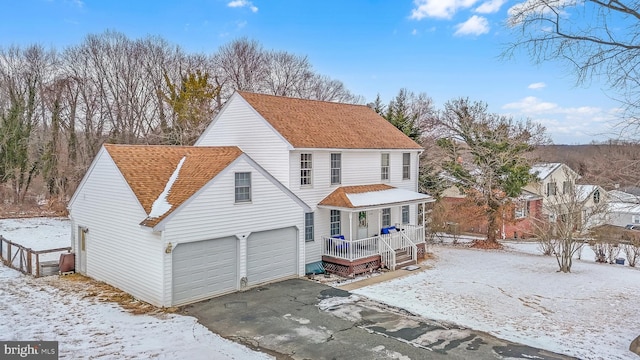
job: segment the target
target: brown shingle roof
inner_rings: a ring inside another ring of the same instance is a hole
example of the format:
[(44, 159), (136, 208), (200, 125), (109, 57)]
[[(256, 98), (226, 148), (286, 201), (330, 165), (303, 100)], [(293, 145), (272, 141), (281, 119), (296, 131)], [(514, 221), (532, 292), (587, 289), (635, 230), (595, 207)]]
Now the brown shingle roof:
[(367, 106), (292, 98), (243, 92), (238, 93), (290, 143), (297, 148), (395, 149), (422, 149), (419, 145)]
[(368, 185), (348, 186), (340, 187), (335, 190), (321, 201), (317, 205), (332, 206), (346, 208), (355, 208), (347, 196), (347, 194), (353, 194), (369, 192), (381, 191), (385, 190), (394, 189), (394, 187), (384, 184), (374, 184), (372, 185)]
[(141, 224), (146, 226), (153, 227), (199, 190), (243, 153), (240, 149), (232, 146), (222, 147), (153, 146), (117, 145), (105, 144), (105, 148), (117, 166), (147, 214), (151, 212), (153, 203), (161, 195), (168, 181), (184, 156), (185, 160), (167, 197), (167, 201), (172, 207), (162, 215), (157, 217), (145, 219)]

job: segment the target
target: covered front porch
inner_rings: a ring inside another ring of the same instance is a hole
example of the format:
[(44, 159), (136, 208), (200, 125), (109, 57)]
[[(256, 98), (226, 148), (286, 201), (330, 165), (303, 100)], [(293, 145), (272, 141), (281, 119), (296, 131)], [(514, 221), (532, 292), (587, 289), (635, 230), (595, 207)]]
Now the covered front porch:
[(424, 211), (426, 204), (434, 200), (431, 196), (382, 184), (376, 185), (341, 187), (318, 204), (318, 208), (329, 209), (330, 215), (329, 234), (322, 236), (322, 259), (326, 271), (345, 276), (352, 276), (382, 268), (392, 270), (416, 263), (424, 257), (425, 251)]

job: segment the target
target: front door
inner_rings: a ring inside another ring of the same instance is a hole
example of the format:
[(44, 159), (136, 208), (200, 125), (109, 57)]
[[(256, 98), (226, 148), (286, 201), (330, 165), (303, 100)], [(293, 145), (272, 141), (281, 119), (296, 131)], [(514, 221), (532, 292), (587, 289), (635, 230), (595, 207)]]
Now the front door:
[(358, 213), (358, 229), (357, 233), (358, 239), (368, 238), (368, 224), (367, 213), (366, 211), (362, 211)]

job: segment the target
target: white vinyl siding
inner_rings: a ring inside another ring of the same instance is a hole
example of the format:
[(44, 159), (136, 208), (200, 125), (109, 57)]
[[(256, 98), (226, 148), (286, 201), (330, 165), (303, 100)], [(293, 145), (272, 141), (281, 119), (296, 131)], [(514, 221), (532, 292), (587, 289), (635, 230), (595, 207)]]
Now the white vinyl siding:
[(289, 184), (289, 170), (288, 165), (290, 148), (288, 143), (252, 108), (236, 93), (226, 104), (211, 124), (197, 141), (195, 146), (237, 146), (287, 187)]
[(300, 154), (300, 186), (312, 186), (312, 173), (313, 161), (312, 154), (307, 153)]
[(160, 235), (142, 228), (139, 224), (147, 215), (126, 183), (123, 177), (106, 151), (102, 149), (96, 158), (88, 176), (79, 189), (69, 207), (74, 226), (72, 227), (74, 243), (72, 247), (77, 248), (77, 236), (78, 226), (88, 229), (86, 244), (87, 265), (86, 275), (114, 286), (127, 292), (139, 299), (157, 306), (165, 306), (163, 299), (163, 264), (165, 249)]
[(390, 154), (388, 153), (382, 153), (381, 156), (381, 180), (384, 181), (388, 181), (390, 177)]

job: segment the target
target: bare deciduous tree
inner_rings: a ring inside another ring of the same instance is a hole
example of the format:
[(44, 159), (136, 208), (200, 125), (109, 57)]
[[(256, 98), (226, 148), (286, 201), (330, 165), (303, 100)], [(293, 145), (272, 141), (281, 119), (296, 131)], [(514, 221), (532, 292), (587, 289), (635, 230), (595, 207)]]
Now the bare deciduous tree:
[(575, 72), (578, 83), (587, 83), (596, 76), (608, 84), (611, 90), (627, 107), (627, 120), (621, 124), (622, 135), (629, 135), (637, 140), (638, 131), (630, 132), (624, 130), (637, 130), (640, 126), (640, 43), (638, 36), (640, 29), (640, 12), (637, 1), (627, 0), (608, 1), (598, 0), (527, 0), (515, 5), (509, 9), (508, 25), (516, 35), (516, 39), (505, 51), (503, 55), (509, 57), (521, 50), (525, 50), (534, 62), (560, 61), (568, 65)]
[[(548, 196), (544, 199), (542, 211), (544, 216), (532, 219), (534, 234), (540, 243), (541, 248), (549, 250), (550, 254), (555, 256), (560, 271), (567, 273), (571, 271), (574, 256), (578, 255), (585, 243), (593, 239), (590, 230), (594, 227), (604, 223), (608, 212), (608, 206), (604, 196), (597, 187), (594, 191), (591, 187), (571, 185), (558, 190), (555, 195)], [(565, 178), (572, 178), (568, 168), (564, 168)]]

